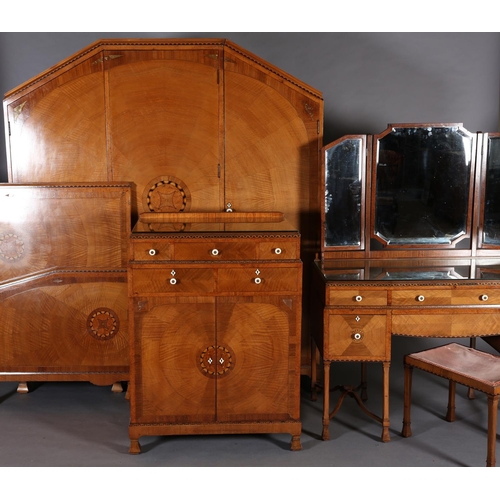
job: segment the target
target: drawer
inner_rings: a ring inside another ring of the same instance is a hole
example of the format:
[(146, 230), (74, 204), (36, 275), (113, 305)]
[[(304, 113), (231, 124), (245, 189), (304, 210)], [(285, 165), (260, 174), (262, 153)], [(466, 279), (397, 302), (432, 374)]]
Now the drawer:
[(206, 268), (195, 268), (173, 267), (171, 268), (135, 269), (131, 271), (131, 276), (134, 295), (163, 294), (188, 294), (192, 293), (200, 295), (215, 292), (215, 273), (214, 269)]
[(392, 302), (393, 306), (436, 306), (459, 305), (496, 305), (500, 304), (500, 293), (498, 290), (466, 289), (425, 289), (403, 290), (392, 291)]
[(327, 305), (336, 306), (352, 307), (353, 306), (383, 306), (387, 305), (387, 290), (381, 290), (344, 289), (332, 288), (328, 288), (327, 297)]
[(176, 241), (174, 244), (173, 259), (180, 261), (192, 260), (213, 261), (244, 260), (255, 260), (257, 255), (255, 242), (249, 239), (228, 240), (222, 239), (203, 239), (201, 240), (190, 240)]
[(139, 241), (132, 241), (132, 252), (131, 259), (137, 261), (147, 261), (168, 260), (172, 260), (173, 246), (168, 240), (156, 239), (155, 240)]
[(377, 361), (390, 359), (390, 334), (387, 328), (387, 318), (385, 313), (375, 314), (352, 313), (346, 314), (327, 314), (324, 341), (324, 357), (328, 360), (356, 360)]
[(271, 241), (268, 240), (257, 243), (257, 259), (262, 260), (282, 260), (286, 259), (291, 260), (295, 260), (300, 258), (300, 247), (298, 238), (294, 241), (275, 240)]
[(218, 292), (252, 292), (256, 293), (269, 292), (286, 292), (297, 293), (301, 287), (301, 265), (290, 267), (263, 267), (249, 266), (234, 268), (223, 268), (218, 270)]

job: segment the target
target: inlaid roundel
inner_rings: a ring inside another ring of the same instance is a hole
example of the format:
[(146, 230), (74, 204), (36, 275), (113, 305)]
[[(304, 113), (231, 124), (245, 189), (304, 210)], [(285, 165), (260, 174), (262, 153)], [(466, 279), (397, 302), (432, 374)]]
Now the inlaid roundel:
[(24, 253), (24, 243), (21, 237), (14, 233), (0, 233), (0, 259), (5, 261), (10, 262), (16, 261), (22, 258)]
[(108, 340), (114, 337), (118, 333), (120, 324), (118, 316), (113, 310), (104, 307), (93, 310), (89, 315), (87, 323), (87, 330), (90, 335), (99, 340)]
[(233, 352), (230, 348), (222, 346), (208, 346), (199, 354), (199, 368), (202, 374), (210, 378), (220, 378), (226, 376), (233, 370), (235, 363), (235, 357)]
[(145, 189), (143, 199), (145, 206), (152, 212), (182, 212), (189, 209), (191, 197), (187, 186), (179, 179), (170, 176), (155, 178)]

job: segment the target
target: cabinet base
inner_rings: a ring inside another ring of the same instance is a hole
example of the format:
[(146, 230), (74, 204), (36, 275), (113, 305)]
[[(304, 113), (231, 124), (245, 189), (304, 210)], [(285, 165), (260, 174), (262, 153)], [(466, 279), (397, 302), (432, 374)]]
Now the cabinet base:
[(289, 421), (285, 422), (253, 422), (231, 423), (176, 424), (129, 424), (129, 431), (130, 445), (129, 454), (138, 454), (142, 451), (138, 440), (142, 436), (204, 435), (209, 434), (247, 434), (258, 433), (262, 434), (287, 433), (292, 435), (290, 450), (297, 451), (302, 449), (300, 438), (302, 429), (302, 425), (300, 421)]

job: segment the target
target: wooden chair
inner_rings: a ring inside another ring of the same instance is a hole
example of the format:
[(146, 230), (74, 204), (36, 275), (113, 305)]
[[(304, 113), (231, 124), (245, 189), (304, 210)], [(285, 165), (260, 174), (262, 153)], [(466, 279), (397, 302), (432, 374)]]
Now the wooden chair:
[(455, 419), (455, 405), (456, 383), (486, 393), (488, 398), (488, 425), (487, 456), (486, 465), (493, 468), (496, 464), (496, 437), (498, 406), (500, 394), (500, 357), (458, 344), (453, 343), (404, 356), (404, 414), (402, 434), (405, 438), (412, 435), (410, 418), (412, 374), (414, 367), (449, 380), (449, 387), (448, 408), (446, 420), (452, 423)]

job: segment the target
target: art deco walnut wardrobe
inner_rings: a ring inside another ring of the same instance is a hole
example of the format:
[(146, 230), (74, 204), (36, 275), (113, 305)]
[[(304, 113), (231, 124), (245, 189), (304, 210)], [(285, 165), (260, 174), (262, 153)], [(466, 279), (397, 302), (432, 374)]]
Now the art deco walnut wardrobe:
[[(228, 230), (236, 237), (231, 247), (219, 254), (220, 244), (210, 247), (210, 257), (200, 247), (183, 258), (185, 262), (199, 262), (215, 258), (219, 261), (252, 261), (253, 281), (269, 279), (259, 275), (270, 261), (289, 261), (293, 275), (271, 289), (272, 293), (293, 295), (293, 328), (307, 323), (307, 307), (302, 318), (300, 260), (311, 262), (319, 246), (319, 155), (322, 144), (323, 103), (321, 93), (231, 42), (221, 39), (131, 39), (98, 41), (6, 94), (4, 101), (9, 182), (13, 184), (50, 184), (55, 193), (61, 193), (60, 184), (79, 192), (75, 202), (91, 220), (83, 224), (91, 238), (81, 238), (69, 247), (85, 247), (87, 253), (93, 253), (100, 242), (116, 241), (113, 256), (129, 246), (123, 224), (129, 213), (133, 226), (142, 214), (239, 214), (265, 212), (286, 220), (283, 225), (246, 226), (230, 227), (229, 220), (209, 219), (214, 224), (201, 230), (202, 219), (141, 220), (129, 255), (134, 263), (147, 266), (153, 262), (179, 261), (182, 245), (169, 240), (172, 233), (209, 233), (227, 241)], [(99, 354), (113, 344), (104, 339), (110, 331), (127, 331), (127, 287), (121, 277), (122, 289), (111, 297), (105, 294), (95, 309), (105, 312), (82, 311), (80, 305), (71, 307), (87, 319), (87, 331), (96, 313), (102, 327), (101, 338), (93, 338), (96, 357), (82, 356), (82, 363), (61, 361), (53, 380), (73, 379), (68, 373), (79, 373), (79, 379), (96, 380), (90, 373), (107, 373), (103, 382), (128, 380), (128, 367), (121, 354), (112, 350), (104, 363)], [(91, 264), (68, 257), (57, 259), (51, 271), (47, 265), (30, 269), (32, 283), (42, 282), (47, 287), (60, 287), (62, 282), (48, 278), (49, 272), (65, 273), (89, 281), (90, 271), (110, 276), (126, 275), (127, 258), (110, 262), (102, 251)], [(85, 211), (87, 200), (96, 196), (108, 197), (115, 190), (122, 189), (120, 201), (131, 204), (119, 221), (106, 219), (106, 215)], [(0, 308), (6, 307), (6, 287), (16, 287), (26, 271), (12, 270), (13, 261), (3, 260), (0, 267)], [(34, 380), (54, 362), (47, 353), (43, 359), (32, 358), (32, 366), (23, 368), (24, 380)], [(31, 243), (39, 237), (25, 226), (13, 229), (8, 217), (0, 229), (12, 241), (20, 235)], [(12, 357), (1, 360), (0, 380), (23, 380)], [(72, 323), (70, 312), (62, 312), (66, 329), (59, 334), (70, 351), (78, 327)], [(295, 345), (293, 384), (297, 384), (301, 365), (308, 366), (308, 350)], [(41, 316), (32, 299), (22, 302), (25, 317)], [(204, 292), (237, 296), (243, 288), (208, 288)], [(132, 298), (141, 275), (137, 269), (127, 285)], [(187, 290), (184, 302), (215, 301), (215, 297), (197, 299)], [(207, 271), (221, 287), (221, 267)], [(250, 245), (238, 246), (247, 230), (254, 235)], [(168, 279), (179, 280), (179, 273), (168, 263)], [(31, 285), (23, 280), (21, 294), (32, 294)], [(0, 334), (4, 340), (12, 334), (4, 323)], [(150, 297), (148, 305), (173, 300)], [(28, 338), (17, 350), (20, 356), (30, 343)], [(81, 182), (100, 186), (95, 189), (78, 187)], [(140, 289), (140, 296), (164, 292)], [(49, 220), (53, 204), (47, 203), (45, 219)], [(309, 273), (304, 274), (304, 287), (309, 287)], [(166, 236), (151, 240), (152, 231)], [(217, 303), (224, 304), (229, 299), (220, 297)], [(131, 183), (128, 193), (122, 183)], [(72, 277), (68, 287), (77, 286)], [(121, 367), (113, 377), (114, 365)], [(56, 303), (58, 293), (50, 291)], [(47, 330), (52, 328), (49, 314)]]

